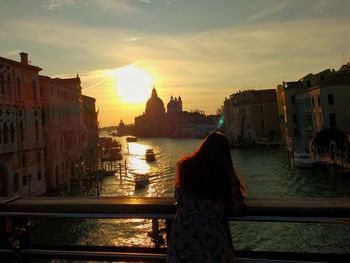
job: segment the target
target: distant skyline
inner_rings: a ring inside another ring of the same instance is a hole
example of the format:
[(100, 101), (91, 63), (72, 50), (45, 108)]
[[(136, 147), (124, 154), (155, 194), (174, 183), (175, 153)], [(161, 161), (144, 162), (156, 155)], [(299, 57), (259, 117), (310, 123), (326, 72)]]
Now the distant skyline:
[[(125, 69), (133, 69), (145, 80), (141, 83), (133, 83), (140, 89), (147, 85), (145, 93), (151, 95), (150, 90), (154, 84), (166, 107), (171, 95), (182, 97), (184, 110), (203, 110), (208, 114), (213, 114), (216, 110), (230, 94), (247, 88), (264, 89), (274, 88), (283, 81), (296, 80), (309, 73), (315, 73), (328, 68), (338, 68), (350, 59), (350, 1), (346, 0), (249, 0), (243, 1), (231, 0), (24, 0), (0, 0), (0, 56), (19, 61), (19, 52), (27, 52), (32, 64), (43, 68), (40, 74), (55, 77), (75, 77), (78, 72), (82, 82), (83, 94), (97, 98), (96, 106), (99, 110), (99, 118), (100, 126), (117, 125), (122, 118), (125, 123), (133, 123), (135, 117), (143, 113), (145, 106), (144, 96), (131, 101), (122, 91), (120, 76), (125, 76)], [(137, 94), (144, 94), (138, 90)]]

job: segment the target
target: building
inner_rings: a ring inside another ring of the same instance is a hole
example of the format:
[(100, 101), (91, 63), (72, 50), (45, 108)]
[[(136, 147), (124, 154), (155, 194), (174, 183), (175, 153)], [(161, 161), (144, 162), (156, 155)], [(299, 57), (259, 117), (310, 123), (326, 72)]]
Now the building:
[(278, 112), (276, 90), (272, 89), (266, 89), (264, 90), (252, 90), (240, 91), (231, 95), (230, 98), (226, 98), (224, 102), (224, 108), (225, 130), (227, 135), (231, 141), (236, 142), (253, 143), (257, 142), (274, 141), (279, 138)]
[(20, 53), (21, 61), (19, 62), (0, 57), (0, 196), (14, 196), (18, 195), (27, 196), (37, 196), (43, 194), (46, 190), (44, 164), (44, 145), (42, 119), (42, 106), (41, 101), (42, 91), (39, 84), (39, 74), (41, 68), (29, 64), (28, 59), (28, 54), (24, 53)]
[[(43, 120), (45, 144), (45, 161), (46, 179), (48, 188), (54, 188), (65, 185), (69, 186), (70, 180), (75, 177), (78, 177), (85, 173), (86, 164), (84, 160), (83, 152), (86, 147), (86, 130), (84, 126), (84, 106), (79, 77), (65, 79), (55, 78), (51, 78), (47, 76), (40, 76), (40, 87), (42, 91)], [(90, 100), (85, 99), (88, 108), (92, 106)]]
[(87, 171), (94, 171), (97, 169), (98, 149), (98, 143), (99, 139), (98, 130), (98, 114), (96, 111), (95, 105), (96, 99), (88, 96), (83, 95), (83, 125), (85, 132), (85, 147), (83, 151), (83, 159)]
[(284, 130), (284, 139), (289, 150), (294, 151), (299, 150), (310, 151), (312, 142), (318, 133), (322, 130), (333, 128), (345, 133), (350, 133), (350, 106), (349, 102), (350, 96), (350, 64), (348, 63), (342, 66), (338, 71), (328, 69), (315, 74), (309, 74), (297, 81), (284, 83), (277, 88), (278, 94), (279, 108), (283, 108), (283, 114), (281, 111), (281, 129)]
[(165, 111), (163, 100), (158, 97), (156, 89), (153, 88), (151, 96), (147, 102), (145, 112), (141, 115), (135, 118), (135, 135), (142, 137), (203, 137), (210, 132), (215, 130), (216, 126), (213, 122), (213, 118), (205, 115), (204, 112), (191, 112), (183, 111), (182, 104), (183, 102), (181, 97), (175, 97), (171, 96)]

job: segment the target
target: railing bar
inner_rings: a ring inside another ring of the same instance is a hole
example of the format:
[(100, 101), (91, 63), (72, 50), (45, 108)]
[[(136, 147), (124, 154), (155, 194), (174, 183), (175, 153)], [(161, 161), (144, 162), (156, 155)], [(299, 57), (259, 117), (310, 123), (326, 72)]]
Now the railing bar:
[(8, 254), (21, 252), (19, 253), (40, 256), (73, 256), (90, 257), (88, 256), (95, 257), (102, 257), (119, 258), (123, 258), (146, 259), (166, 259), (166, 254), (143, 253), (139, 253), (117, 252), (109, 252), (87, 251), (81, 251), (61, 250), (57, 250), (35, 249), (22, 249), (19, 251), (15, 251), (11, 249), (0, 249), (0, 253), (8, 253)]
[(119, 218), (123, 219), (127, 218), (132, 219), (172, 219), (176, 216), (173, 214), (106, 214), (84, 213), (46, 213), (24, 212), (0, 212), (0, 217), (12, 216), (17, 217), (40, 217), (63, 218), (115, 218)]
[[(105, 214), (83, 213), (39, 213), (31, 212), (33, 213), (25, 212), (0, 212), (0, 216), (7, 217), (5, 216), (22, 217), (47, 218), (89, 218), (91, 219), (95, 218), (104, 219), (173, 219), (175, 214)], [(350, 218), (324, 217), (295, 217), (273, 216), (241, 216), (239, 217), (229, 217), (229, 221), (242, 221), (265, 222), (282, 222), (305, 223), (318, 223), (341, 224), (350, 224)]]
[[(11, 249), (0, 249), (0, 253), (10, 254), (19, 252), (23, 254), (34, 256), (43, 257), (51, 257), (53, 258), (58, 257), (69, 258), (69, 256), (78, 258), (99, 259), (103, 260), (108, 259), (115, 259), (148, 260), (166, 260), (166, 254), (142, 253), (115, 252), (109, 252), (87, 251), (82, 251), (60, 250), (34, 249), (22, 249), (19, 251), (15, 251)], [(312, 262), (317, 263), (314, 261), (297, 260), (277, 259), (251, 258), (243, 258), (237, 257), (238, 262), (243, 263), (255, 263), (257, 262), (272, 263), (282, 262), (289, 263)], [(322, 261), (317, 261), (318, 262)]]
[(324, 217), (293, 217), (273, 216), (243, 216), (239, 217), (230, 217), (229, 220), (232, 221), (246, 221), (267, 222), (288, 222), (307, 223), (320, 223), (341, 224), (350, 224), (350, 219), (348, 218)]

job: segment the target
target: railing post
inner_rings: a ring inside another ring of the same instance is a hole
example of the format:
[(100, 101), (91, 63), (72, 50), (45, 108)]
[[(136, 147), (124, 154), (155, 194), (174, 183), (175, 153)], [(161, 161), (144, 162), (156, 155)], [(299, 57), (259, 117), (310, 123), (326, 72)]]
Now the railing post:
[(172, 219), (165, 219), (166, 233), (166, 239), (167, 245), (168, 245), (170, 237), (171, 230), (173, 223), (174, 220)]

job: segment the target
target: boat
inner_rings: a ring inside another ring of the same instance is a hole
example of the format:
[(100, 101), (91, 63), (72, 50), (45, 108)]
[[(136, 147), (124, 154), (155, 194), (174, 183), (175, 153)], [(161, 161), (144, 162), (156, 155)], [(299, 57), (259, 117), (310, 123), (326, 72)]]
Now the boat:
[(313, 168), (317, 163), (317, 161), (312, 159), (306, 152), (295, 152), (294, 155), (294, 163), (296, 167), (303, 168)]
[(153, 149), (147, 149), (145, 155), (146, 160), (147, 162), (151, 162), (155, 161), (155, 154)]
[(136, 142), (137, 141), (137, 137), (133, 136), (128, 136), (126, 139), (127, 142)]
[(135, 182), (135, 189), (141, 189), (147, 186), (147, 184), (148, 186), (150, 182), (149, 180), (149, 176), (146, 174), (135, 174), (134, 180)]

